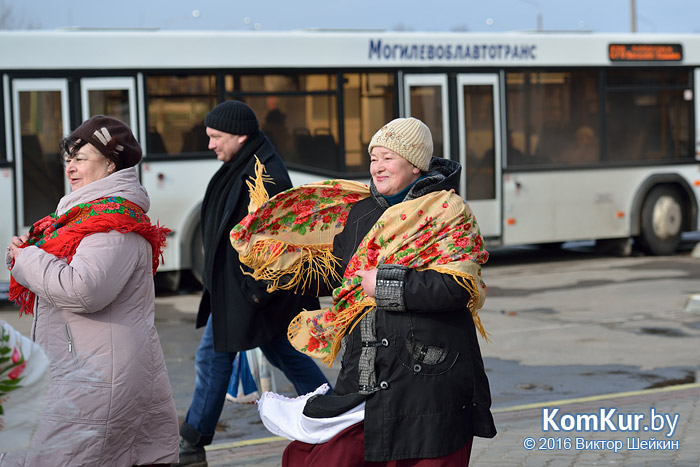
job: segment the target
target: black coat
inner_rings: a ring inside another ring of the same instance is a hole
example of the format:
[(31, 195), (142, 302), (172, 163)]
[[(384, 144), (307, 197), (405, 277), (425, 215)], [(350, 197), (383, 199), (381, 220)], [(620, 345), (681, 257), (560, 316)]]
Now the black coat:
[(251, 349), (267, 343), (276, 335), (285, 332), (290, 320), (304, 308), (315, 309), (319, 307), (317, 299), (299, 296), (285, 290), (268, 295), (263, 284), (242, 273), (238, 254), (231, 245), (229, 235), (232, 228), (248, 214), (248, 206), (250, 199), (246, 182), (254, 176), (256, 154), (273, 183), (264, 183), (270, 197), (292, 186), (286, 167), (270, 142), (261, 132), (251, 136), (231, 161), (225, 163), (211, 180), (204, 199), (201, 219), (204, 247), (203, 291), (196, 322), (197, 327), (205, 326), (210, 313), (213, 321), (214, 349), (218, 352), (236, 352)]
[[(410, 458), (430, 458), (443, 456), (461, 448), (472, 436), (493, 437), (497, 433), (490, 410), (491, 401), (489, 385), (485, 371), (474, 324), (467, 306), (470, 294), (450, 276), (433, 271), (419, 271), (408, 269), (403, 271), (403, 304), (396, 309), (388, 310), (378, 301), (377, 311), (362, 320), (374, 320), (373, 342), (363, 346), (376, 348), (373, 376), (362, 375), (361, 353), (363, 348), (362, 323), (358, 324), (345, 341), (340, 373), (333, 394), (342, 395), (361, 391), (374, 393), (367, 399), (365, 417), (365, 460), (382, 461)], [(345, 229), (334, 240), (334, 254), (341, 257), (343, 271), (364, 236), (389, 206), (386, 201), (371, 185), (372, 196), (355, 204), (349, 214)], [(434, 191), (456, 189), (460, 170), (459, 164), (448, 160), (433, 158), (428, 176), (415, 184), (405, 199), (412, 199)], [(420, 355), (428, 349), (443, 354), (439, 363), (428, 362)], [(383, 273), (380, 265), (378, 277)], [(377, 298), (380, 293), (378, 281)]]

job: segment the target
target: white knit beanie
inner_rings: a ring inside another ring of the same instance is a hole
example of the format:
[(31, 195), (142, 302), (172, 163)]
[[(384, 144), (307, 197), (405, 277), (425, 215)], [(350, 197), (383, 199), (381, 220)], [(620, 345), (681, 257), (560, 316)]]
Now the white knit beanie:
[(371, 140), (368, 149), (370, 155), (373, 148), (379, 146), (392, 150), (404, 158), (423, 171), (427, 171), (429, 166), (433, 151), (433, 144), (431, 132), (427, 126), (421, 121), (412, 117), (407, 118), (398, 118), (388, 123), (375, 133)]

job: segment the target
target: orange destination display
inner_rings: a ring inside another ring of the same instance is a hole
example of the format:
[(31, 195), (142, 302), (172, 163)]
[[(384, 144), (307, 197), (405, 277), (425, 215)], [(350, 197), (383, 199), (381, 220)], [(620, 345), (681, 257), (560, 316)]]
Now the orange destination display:
[(614, 62), (627, 61), (627, 62), (638, 61), (681, 61), (683, 58), (683, 50), (681, 44), (609, 44), (609, 59)]

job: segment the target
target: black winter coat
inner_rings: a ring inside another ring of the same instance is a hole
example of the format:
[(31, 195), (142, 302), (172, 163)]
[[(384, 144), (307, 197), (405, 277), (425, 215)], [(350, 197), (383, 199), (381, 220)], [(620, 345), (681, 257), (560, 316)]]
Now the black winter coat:
[[(419, 271), (404, 268), (398, 270), (379, 265), (376, 292), (377, 308), (366, 316), (344, 340), (341, 369), (334, 391), (336, 395), (364, 392), (373, 394), (366, 400), (365, 423), (365, 460), (370, 461), (384, 461), (411, 458), (435, 458), (451, 453), (463, 446), (473, 436), (492, 438), (497, 433), (490, 410), (491, 396), (474, 324), (467, 306), (470, 294), (451, 277), (434, 271)], [(370, 185), (372, 196), (355, 204), (351, 210), (344, 230), (335, 237), (334, 255), (341, 257), (343, 271), (365, 235), (389, 206), (385, 199)], [(434, 191), (456, 189), (461, 168), (458, 163), (449, 160), (433, 158), (427, 177), (417, 181), (405, 199), (413, 199)], [(390, 290), (381, 286), (381, 279), (395, 282)], [(402, 286), (403, 296), (390, 297)]]
[[(201, 225), (204, 248), (203, 292), (197, 316), (196, 327), (205, 326), (210, 313), (213, 321), (214, 349), (218, 352), (236, 352), (251, 349), (267, 343), (277, 334), (285, 333), (292, 318), (304, 308), (318, 309), (318, 299), (302, 297), (286, 291), (268, 294), (264, 283), (255, 281), (242, 273), (238, 254), (230, 244), (230, 230), (248, 214), (248, 206), (250, 199), (246, 182), (254, 176), (255, 154), (265, 168), (273, 183), (264, 183), (270, 197), (292, 186), (286, 167), (274, 147), (261, 131), (250, 137), (231, 161), (225, 163), (212, 178), (203, 202)], [(212, 188), (213, 183), (226, 187), (225, 199), (212, 199), (217, 190)]]

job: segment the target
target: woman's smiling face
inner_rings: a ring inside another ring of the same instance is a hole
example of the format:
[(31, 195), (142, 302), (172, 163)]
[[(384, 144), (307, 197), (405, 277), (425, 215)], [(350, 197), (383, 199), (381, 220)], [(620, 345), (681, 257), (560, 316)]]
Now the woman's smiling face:
[(390, 196), (400, 192), (420, 177), (420, 170), (397, 153), (391, 150), (381, 146), (375, 146), (371, 152), (370, 172), (375, 186), (380, 193), (385, 196)]
[(105, 177), (114, 171), (115, 166), (114, 162), (102, 155), (96, 147), (89, 143), (78, 149), (74, 156), (64, 156), (65, 174), (73, 191)]

